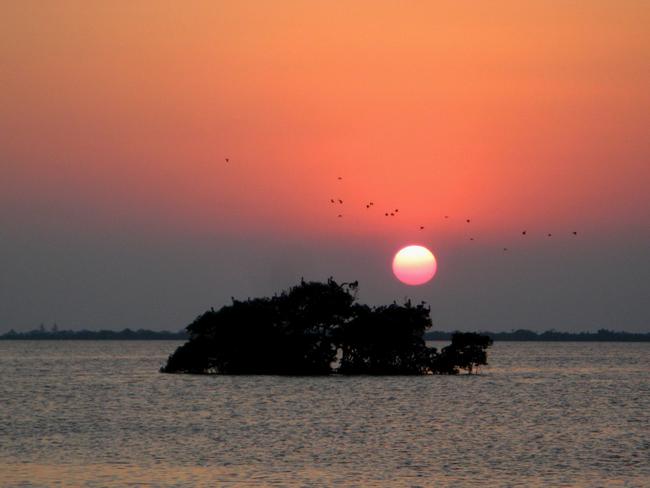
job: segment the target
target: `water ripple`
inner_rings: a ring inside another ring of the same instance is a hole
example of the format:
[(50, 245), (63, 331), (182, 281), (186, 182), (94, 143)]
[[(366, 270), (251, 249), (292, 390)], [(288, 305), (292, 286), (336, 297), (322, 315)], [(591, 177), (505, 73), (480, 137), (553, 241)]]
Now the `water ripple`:
[(2, 486), (212, 486), (219, 484), (262, 486), (434, 486), (646, 486), (650, 476), (649, 407), (650, 344), (498, 343), (490, 352), (491, 365), (478, 377), (274, 377), (258, 376), (212, 377), (158, 374), (156, 370), (177, 344), (170, 342), (70, 342), (0, 342), (0, 481)]

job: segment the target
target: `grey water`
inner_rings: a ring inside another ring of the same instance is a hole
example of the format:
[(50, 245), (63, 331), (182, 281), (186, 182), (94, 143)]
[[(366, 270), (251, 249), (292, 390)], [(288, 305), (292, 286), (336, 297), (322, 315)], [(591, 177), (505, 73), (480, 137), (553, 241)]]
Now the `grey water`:
[(489, 366), (474, 376), (362, 377), (191, 376), (158, 374), (158, 368), (179, 343), (171, 341), (0, 341), (0, 486), (387, 486), (650, 486), (650, 343), (497, 343), (489, 350)]

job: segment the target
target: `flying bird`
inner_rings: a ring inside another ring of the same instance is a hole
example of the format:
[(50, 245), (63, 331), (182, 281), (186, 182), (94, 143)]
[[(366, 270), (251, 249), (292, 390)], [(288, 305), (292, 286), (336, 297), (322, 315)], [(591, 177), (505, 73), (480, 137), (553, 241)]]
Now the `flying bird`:
[(343, 215), (342, 214), (338, 214), (338, 218), (341, 218)]
[(466, 222), (469, 223), (470, 223), (470, 219), (466, 219)]
[(447, 219), (450, 217), (446, 215), (445, 214), (444, 218)]
[(343, 201), (340, 199), (338, 199), (339, 204), (343, 204)]
[(526, 235), (527, 233), (527, 232), (525, 229), (523, 232), (522, 230), (522, 235)]
[(225, 158), (225, 161), (226, 163), (230, 161), (229, 158)]
[(420, 230), (423, 230), (424, 228), (424, 226), (420, 226)]
[(573, 231), (573, 235), (577, 235), (577, 231)]
[(547, 234), (548, 237), (552, 237), (552, 234), (550, 233)]
[(334, 199), (330, 199), (331, 204), (332, 203), (335, 203), (335, 200)]
[(390, 215), (387, 213), (385, 213), (385, 216), (387, 217)]
[(344, 179), (340, 176), (336, 179), (340, 180)]

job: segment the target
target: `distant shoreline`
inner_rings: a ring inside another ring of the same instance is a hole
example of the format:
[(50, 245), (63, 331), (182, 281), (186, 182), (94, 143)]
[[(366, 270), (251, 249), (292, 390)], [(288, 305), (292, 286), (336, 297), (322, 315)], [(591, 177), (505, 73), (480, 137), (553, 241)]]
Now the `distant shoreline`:
[[(120, 331), (106, 330), (95, 331), (85, 330), (76, 331), (68, 330), (55, 330), (37, 329), (32, 331), (22, 332), (10, 331), (0, 335), (0, 340), (122, 340), (139, 341), (162, 340), (187, 340), (190, 336), (183, 330), (176, 332), (166, 331), (138, 330), (124, 329)], [(543, 332), (536, 332), (522, 329), (508, 332), (498, 332), (480, 331), (481, 334), (488, 335), (494, 342), (650, 342), (650, 333), (636, 333), (612, 331), (604, 329), (593, 332), (584, 332), (576, 333), (551, 330)], [(450, 341), (453, 332), (437, 331), (431, 331), (424, 334), (425, 341)]]
[[(488, 336), (495, 342), (650, 342), (650, 332), (646, 333), (635, 333), (614, 331), (603, 329), (593, 332), (563, 332), (552, 330), (537, 333), (529, 330), (522, 329), (508, 332), (500, 332), (478, 331)], [(452, 332), (439, 332), (433, 331), (425, 333), (425, 339), (432, 341), (445, 340), (450, 340)]]
[(22, 332), (10, 331), (0, 335), (0, 340), (132, 340), (137, 341), (160, 340), (187, 340), (190, 336), (183, 330), (177, 332), (163, 331), (156, 331), (141, 329), (137, 330), (125, 329), (120, 331), (106, 330), (95, 331), (85, 330), (76, 331), (68, 330), (53, 330), (37, 329), (32, 331)]

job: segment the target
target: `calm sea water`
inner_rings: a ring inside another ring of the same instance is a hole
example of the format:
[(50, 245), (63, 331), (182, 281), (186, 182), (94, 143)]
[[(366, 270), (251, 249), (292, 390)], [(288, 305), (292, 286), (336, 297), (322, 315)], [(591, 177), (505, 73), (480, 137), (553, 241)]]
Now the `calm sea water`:
[(179, 343), (171, 342), (0, 342), (0, 486), (217, 486), (225, 484), (270, 486), (650, 486), (650, 344), (598, 343), (498, 343), (490, 350), (490, 365), (479, 376), (437, 377), (211, 377), (159, 374), (158, 368)]

